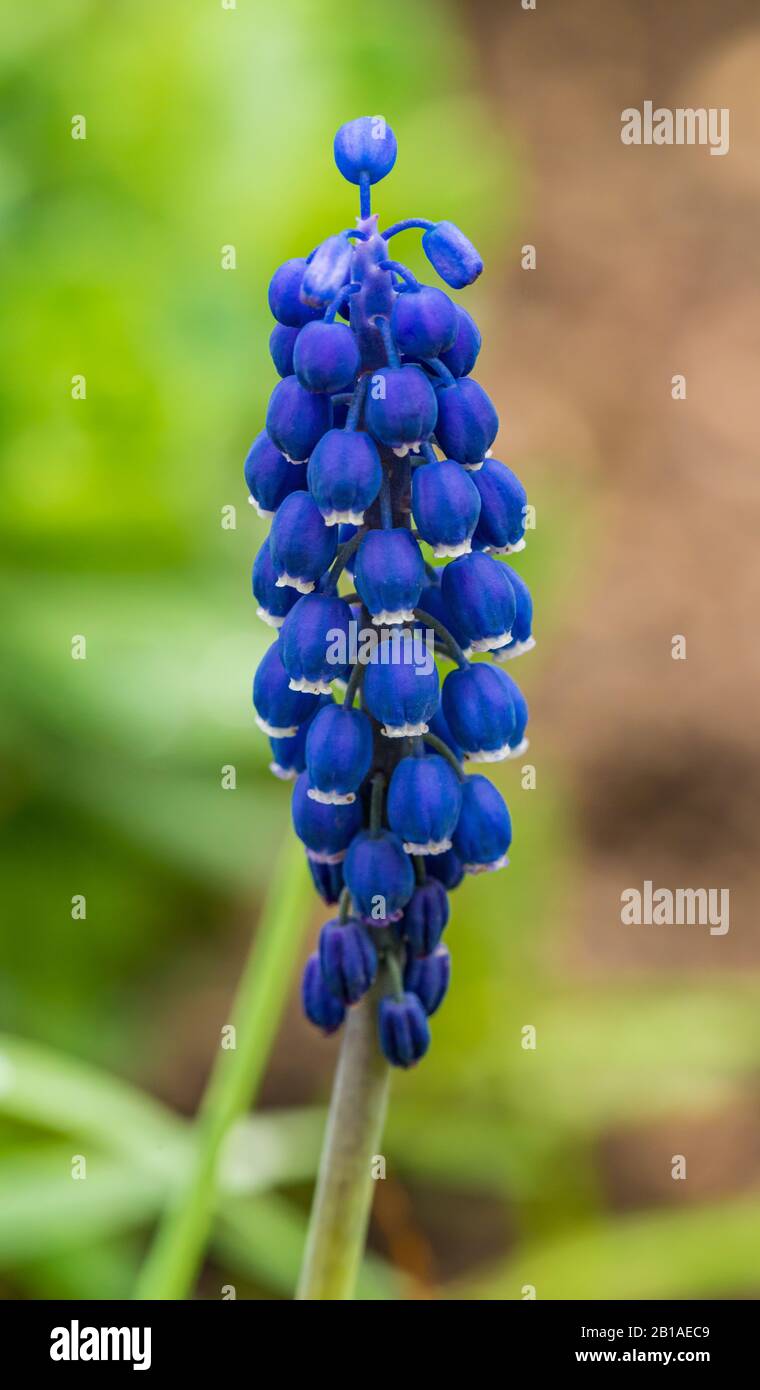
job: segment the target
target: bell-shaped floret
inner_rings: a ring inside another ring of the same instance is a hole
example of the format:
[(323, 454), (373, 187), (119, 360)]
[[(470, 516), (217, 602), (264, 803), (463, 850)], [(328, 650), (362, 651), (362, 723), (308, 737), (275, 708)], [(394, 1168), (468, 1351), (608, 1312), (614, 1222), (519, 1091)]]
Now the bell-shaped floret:
[(382, 368), (371, 375), (365, 410), (366, 425), (376, 439), (402, 456), (429, 438), (436, 426), (438, 408), (434, 389), (425, 373), (416, 365), (405, 365), (399, 368)]
[(481, 469), (474, 472), (471, 477), (481, 497), (481, 508), (478, 524), (473, 537), (473, 547), (500, 553), (508, 553), (525, 549), (525, 512), (527, 497), (523, 485), (513, 472), (503, 463), (492, 458), (486, 459)]
[(382, 733), (387, 737), (414, 736), (428, 732), (428, 719), (434, 714), (439, 702), (439, 682), (437, 669), (430, 650), (420, 644), (419, 636), (399, 631), (377, 644), (366, 667), (363, 687), (364, 705), (382, 727)]
[(434, 555), (438, 557), (455, 557), (470, 553), (471, 541), (481, 510), (480, 496), (471, 475), (456, 462), (445, 460), (421, 465), (415, 469), (412, 482), (412, 509), (421, 538), (432, 546)]
[[(355, 527), (362, 523), (366, 511), (377, 498), (383, 479), (382, 466), (376, 444), (367, 432), (333, 429), (327, 432), (318, 443), (310, 459), (307, 473), (309, 489), (327, 524), (349, 524)], [(341, 542), (349, 537), (341, 532)]]
[(291, 610), (283, 624), (280, 635), (282, 662), (289, 676), (291, 689), (309, 691), (316, 694), (330, 694), (332, 683), (345, 668), (349, 639), (349, 628), (352, 618), (350, 607), (342, 598), (330, 593), (312, 593), (301, 597)]
[(290, 462), (299, 463), (307, 460), (322, 436), (330, 426), (330, 401), (327, 395), (307, 390), (300, 382), (296, 376), (292, 375), (284, 378), (277, 383), (271, 395), (266, 414), (266, 429), (271, 439)]
[(438, 390), (437, 394), (438, 412), (435, 434), (441, 449), (450, 458), (473, 470), (478, 470), (487, 456), (496, 437), (499, 425), (498, 415), (489, 397), (480, 385), (470, 377), (464, 377)]
[(362, 822), (362, 809), (359, 801), (337, 805), (316, 801), (308, 795), (310, 785), (308, 775), (305, 771), (298, 778), (295, 784), (292, 802), (292, 815), (295, 832), (306, 847), (309, 857), (321, 862), (332, 864), (340, 863), (345, 857), (347, 849), (360, 829)]
[(361, 830), (350, 843), (344, 864), (344, 880), (350, 892), (355, 911), (372, 926), (384, 926), (399, 920), (414, 890), (415, 880), (413, 865), (398, 836), (387, 830), (377, 831)]
[(281, 780), (295, 780), (306, 768), (306, 741), (308, 732), (315, 715), (299, 726), (295, 735), (287, 738), (269, 738), (272, 760), (269, 765), (269, 770)]
[(464, 874), (464, 868), (457, 854), (452, 849), (439, 856), (429, 859), (426, 864), (428, 878), (433, 877), (438, 881), (450, 892), (455, 890), (463, 880)]
[(298, 593), (294, 588), (278, 586), (276, 572), (272, 561), (269, 541), (268, 537), (263, 543), (256, 556), (252, 571), (252, 588), (253, 594), (258, 603), (257, 616), (273, 628), (280, 628), (287, 614), (299, 599)]
[(336, 804), (353, 801), (370, 768), (373, 751), (372, 727), (366, 715), (359, 710), (331, 704), (319, 712), (310, 725), (306, 748), (306, 763), (310, 783), (309, 794), (313, 799)]
[(462, 635), (466, 653), (487, 651), (500, 647), (510, 640), (516, 609), (514, 591), (504, 565), (481, 552), (474, 552), (461, 557), (445, 567), (441, 582), (442, 600), (458, 634)]
[(354, 577), (358, 593), (372, 616), (373, 623), (380, 626), (390, 625), (412, 620), (425, 582), (425, 566), (420, 547), (410, 531), (404, 528), (393, 528), (386, 530), (369, 530), (364, 536), (359, 546), (354, 568)]
[(289, 738), (295, 736), (300, 725), (310, 718), (320, 706), (317, 695), (291, 690), (289, 683), (289, 678), (282, 663), (280, 641), (275, 641), (264, 655), (257, 669), (253, 684), (253, 702), (256, 712), (256, 722), (263, 731), (272, 738)]
[(494, 658), (499, 661), (504, 661), (522, 654), (532, 649), (535, 645), (532, 628), (533, 605), (529, 589), (518, 573), (508, 565), (503, 565), (513, 590), (516, 606), (516, 613), (512, 628), (510, 641), (493, 652)]
[(415, 855), (436, 855), (452, 848), (451, 836), (457, 821), (461, 804), (460, 780), (448, 761), (440, 755), (435, 754), (428, 756), (409, 756), (401, 759), (393, 771), (388, 788), (387, 811), (389, 826), (402, 839), (405, 852)]
[(502, 868), (508, 863), (507, 852), (511, 843), (511, 822), (508, 809), (498, 789), (485, 776), (474, 774), (466, 778), (463, 787), (463, 798), (459, 821), (454, 834), (454, 848), (467, 872), (475, 873)]
[(293, 465), (275, 446), (265, 431), (261, 431), (251, 446), (244, 464), (244, 477), (250, 493), (249, 499), (260, 517), (268, 519), (272, 517), (285, 497), (291, 493), (306, 488), (306, 465)]
[(516, 715), (509, 684), (504, 678), (505, 673), (493, 665), (475, 664), (463, 669), (452, 670), (444, 681), (442, 696), (443, 711), (453, 735), (467, 758), (482, 762), (499, 761), (510, 756), (516, 720)]
[(270, 532), (270, 550), (278, 587), (289, 586), (305, 594), (311, 593), (317, 581), (330, 566), (336, 555), (338, 531), (336, 526), (327, 526), (314, 500), (308, 493), (296, 492), (285, 499), (275, 515)]

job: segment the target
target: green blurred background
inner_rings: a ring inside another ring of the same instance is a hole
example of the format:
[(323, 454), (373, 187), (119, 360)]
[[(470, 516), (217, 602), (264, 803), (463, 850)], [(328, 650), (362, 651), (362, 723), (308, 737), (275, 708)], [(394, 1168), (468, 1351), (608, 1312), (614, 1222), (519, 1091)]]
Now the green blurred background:
[[(486, 258), (486, 274), (462, 297), (482, 325), (486, 346), (478, 373), (499, 403), (504, 457), (523, 476), (539, 522), (518, 565), (535, 592), (539, 646), (516, 672), (533, 706), (535, 790), (523, 790), (519, 766), (494, 773), (510, 802), (516, 834), (508, 873), (469, 880), (457, 894), (449, 938), (454, 984), (424, 1066), (395, 1080), (386, 1145), (389, 1177), (378, 1184), (364, 1297), (520, 1298), (754, 1296), (760, 1291), (757, 962), (735, 915), (730, 938), (626, 936), (619, 922), (619, 892), (644, 878), (731, 885), (735, 905), (756, 891), (752, 829), (713, 856), (716, 828), (753, 763), (745, 740), (715, 750), (706, 638), (697, 629), (687, 628), (694, 582), (676, 542), (631, 552), (632, 536), (651, 537), (642, 418), (650, 428), (660, 383), (630, 389), (683, 307), (672, 289), (668, 237), (673, 227), (640, 209), (662, 175), (616, 141), (620, 108), (647, 96), (657, 7), (547, 4), (534, 14), (486, 4), (389, 0), (381, 12), (351, 13), (333, 0), (85, 3), (7, 11), (2, 48), (3, 966), (0, 973), (0, 1286), (6, 1296), (127, 1296), (173, 1176), (186, 1158), (186, 1118), (196, 1109), (267, 884), (290, 870), (288, 788), (267, 773), (269, 750), (252, 723), (250, 675), (270, 638), (251, 607), (249, 569), (264, 529), (245, 502), (242, 461), (260, 425), (273, 378), (265, 288), (276, 264), (353, 221), (357, 196), (338, 176), (330, 153), (336, 126), (353, 115), (380, 112), (394, 125), (400, 158), (374, 196), (384, 222), (415, 214), (461, 223)], [(255, 1114), (235, 1135), (224, 1168), (223, 1203), (197, 1296), (286, 1297), (293, 1291), (336, 1047), (316, 1040), (298, 1013), (297, 975), (325, 912), (305, 887), (301, 952)], [(709, 257), (716, 199), (737, 199), (705, 151), (667, 151), (691, 183), (691, 266)], [(712, 504), (665, 454), (679, 460), (702, 425), (688, 416), (686, 438), (656, 437), (669, 481), (662, 507), (691, 506), (696, 525)], [(708, 7), (671, 6), (705, 21), (667, 74), (661, 101), (714, 52)], [(676, 688), (668, 646), (672, 632), (698, 631), (689, 681), (708, 688), (703, 703)], [(706, 76), (707, 87), (753, 101), (741, 65)], [(729, 35), (757, 42), (747, 7), (730, 5)], [(698, 357), (700, 321), (665, 377)], [(758, 187), (745, 181), (741, 194), (749, 244)], [(524, 243), (538, 244), (538, 271), (519, 266)], [(397, 252), (422, 273), (412, 233)], [(673, 1182), (670, 1159), (687, 1155), (686, 1183)], [(70, 1176), (72, 1155), (87, 1157), (81, 1186)], [(85, 894), (86, 920), (72, 920), (71, 897)], [(86, 117), (86, 140), (71, 139), (72, 117)], [(221, 789), (222, 767), (235, 765), (235, 791)], [(86, 400), (72, 399), (72, 377), (86, 376)], [(522, 1048), (522, 1029), (537, 1028), (535, 1052)], [(76, 635), (86, 637), (86, 660), (72, 660)], [(674, 756), (672, 730), (693, 730)], [(235, 269), (222, 269), (224, 247), (235, 247)]]

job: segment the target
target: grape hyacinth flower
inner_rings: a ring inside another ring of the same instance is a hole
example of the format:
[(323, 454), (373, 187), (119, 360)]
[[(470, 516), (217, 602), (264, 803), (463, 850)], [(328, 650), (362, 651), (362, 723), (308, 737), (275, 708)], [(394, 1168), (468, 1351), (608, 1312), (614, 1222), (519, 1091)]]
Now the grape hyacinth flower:
[[(469, 312), (438, 285), (422, 284), (395, 255), (396, 238), (419, 229), (426, 260), (446, 287), (458, 291), (473, 283), (484, 267), (474, 245), (453, 223), (413, 217), (384, 228), (372, 208), (373, 188), (394, 168), (397, 141), (383, 117), (362, 117), (341, 127), (334, 141), (335, 164), (359, 193), (359, 217), (348, 231), (346, 215), (312, 253), (285, 261), (270, 279), (271, 355), (276, 375), (263, 430), (249, 451), (244, 474), (254, 507), (271, 521), (270, 536), (253, 563), (253, 589), (260, 617), (278, 630), (253, 682), (257, 720), (271, 741), (273, 773), (293, 782), (292, 815), (318, 895), (338, 913), (324, 928), (303, 975), (303, 1010), (324, 1034), (346, 1028), (321, 1181), (329, 1192), (336, 1136), (364, 1122), (379, 1124), (382, 1058), (404, 1070), (421, 1059), (430, 1045), (430, 1019), (449, 988), (450, 953), (440, 940), (449, 920), (449, 894), (469, 875), (504, 866), (511, 841), (511, 817), (498, 789), (466, 766), (520, 756), (526, 748), (526, 699), (497, 663), (520, 654), (533, 645), (531, 597), (521, 577), (498, 557), (523, 549), (527, 511), (526, 491), (511, 469), (491, 456), (499, 424), (495, 407), (474, 375), (482, 338)], [(319, 1192), (300, 1297), (336, 1297), (320, 1249), (329, 1220)], [(376, 1093), (372, 1116), (346, 1097)]]

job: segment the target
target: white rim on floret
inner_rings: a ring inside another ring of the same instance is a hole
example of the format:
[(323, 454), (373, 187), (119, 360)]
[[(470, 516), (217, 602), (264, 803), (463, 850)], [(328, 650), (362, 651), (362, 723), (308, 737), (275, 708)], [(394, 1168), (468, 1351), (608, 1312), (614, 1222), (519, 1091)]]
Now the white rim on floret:
[(424, 721), (416, 724), (408, 723), (398, 726), (393, 726), (383, 725), (381, 731), (383, 735), (390, 738), (413, 737), (429, 732), (429, 726)]
[(527, 737), (524, 737), (519, 744), (509, 751), (508, 757), (513, 758), (519, 757), (526, 753), (529, 747), (529, 741)]
[(269, 763), (269, 770), (274, 776), (281, 780), (295, 780), (299, 774), (292, 768), (286, 768), (274, 761)]
[(397, 625), (404, 622), (410, 622), (414, 620), (414, 611), (410, 607), (392, 612), (384, 610), (377, 614), (372, 615), (372, 624), (379, 626), (388, 626)]
[(272, 613), (262, 607), (256, 609), (256, 616), (269, 626), (276, 629), (282, 626), (284, 621), (284, 617)]
[(306, 853), (307, 857), (314, 862), (323, 864), (334, 865), (342, 862), (347, 854), (345, 850), (335, 853), (320, 852), (307, 848)]
[(319, 695), (331, 693), (331, 685), (323, 680), (310, 681), (304, 677), (295, 679), (289, 678), (289, 689), (294, 691)]
[(258, 516), (263, 519), (268, 520), (274, 517), (275, 513), (274, 511), (263, 508), (252, 494), (249, 494), (248, 500), (250, 505), (254, 508)]
[(478, 874), (486, 872), (493, 872), (505, 867), (509, 864), (509, 859), (506, 853), (496, 860), (486, 864), (471, 864), (465, 863), (463, 866), (465, 872), (472, 874)]
[(523, 654), (533, 649), (536, 645), (536, 641), (532, 636), (522, 642), (516, 642), (507, 649), (494, 651), (493, 656), (494, 660), (501, 662), (508, 660)]
[(483, 466), (484, 460), (475, 463), (467, 464), (466, 463), (462, 465), (466, 471), (477, 471), (481, 470)]
[(496, 555), (503, 555), (522, 552), (526, 547), (526, 542), (525, 538), (521, 538), (517, 543), (501, 546), (489, 545), (484, 547), (484, 552)]
[(359, 525), (363, 523), (365, 514), (364, 510), (360, 511), (350, 510), (334, 510), (322, 513), (324, 521), (327, 526), (338, 524), (346, 524)]
[(300, 593), (304, 594), (311, 593), (315, 587), (314, 581), (309, 581), (299, 577), (292, 576), (287, 573), (283, 573), (276, 581), (276, 587), (292, 587)]
[(298, 731), (298, 726), (290, 726), (286, 727), (274, 726), (270, 724), (256, 713), (255, 721), (259, 728), (268, 736), (274, 738), (286, 738), (295, 736)]
[(442, 840), (436, 841), (431, 840), (425, 843), (404, 842), (403, 847), (406, 853), (414, 855), (437, 855), (445, 852), (452, 848), (452, 841), (447, 838)]
[(294, 465), (300, 465), (307, 462), (307, 459), (297, 459), (293, 458), (283, 451), (283, 457), (290, 463)]
[(342, 794), (336, 791), (323, 792), (317, 788), (312, 787), (307, 789), (307, 796), (311, 799), (321, 804), (332, 805), (344, 805), (353, 804), (356, 799), (355, 793), (351, 792), (346, 794)]
[(503, 760), (507, 758), (511, 755), (511, 749), (509, 743), (505, 743), (502, 747), (492, 750), (477, 750), (473, 751), (465, 750), (465, 757), (472, 762), (495, 762)]
[(440, 558), (446, 557), (455, 558), (462, 555), (471, 553), (472, 548), (471, 543), (471, 539), (469, 537), (460, 543), (451, 545), (439, 544), (434, 547), (433, 552), (434, 556)]
[(419, 448), (422, 441), (418, 440), (410, 443), (392, 447), (392, 451), (398, 458), (404, 458), (411, 452), (416, 452)]
[(470, 646), (471, 652), (487, 652), (503, 646), (510, 641), (511, 635), (511, 630), (494, 636), (488, 636), (477, 639), (472, 639)]

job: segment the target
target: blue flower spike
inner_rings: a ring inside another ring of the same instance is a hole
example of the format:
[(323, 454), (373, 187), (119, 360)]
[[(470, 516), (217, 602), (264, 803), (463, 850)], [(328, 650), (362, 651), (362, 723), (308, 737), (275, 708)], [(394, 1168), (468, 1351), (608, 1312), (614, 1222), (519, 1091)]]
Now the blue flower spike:
[[(450, 895), (467, 875), (506, 865), (511, 841), (510, 813), (498, 789), (470, 765), (519, 758), (527, 748), (528, 705), (523, 692), (500, 665), (533, 646), (531, 595), (520, 573), (502, 560), (524, 549), (528, 500), (521, 479), (493, 455), (499, 423), (496, 407), (475, 377), (482, 336), (470, 312), (447, 293), (470, 286), (484, 269), (469, 237), (450, 221), (410, 217), (385, 228), (370, 203), (398, 157), (396, 137), (383, 116), (365, 116), (342, 124), (333, 141), (336, 166), (359, 193), (355, 226), (343, 215), (309, 254), (284, 261), (273, 273), (267, 295), (274, 322), (269, 339), (274, 381), (264, 426), (249, 449), (243, 472), (252, 507), (271, 528), (253, 563), (252, 586), (258, 616), (277, 632), (256, 673), (252, 694), (257, 722), (270, 743), (270, 772), (292, 786), (292, 818), (317, 894), (337, 914), (321, 929), (318, 950), (307, 960), (302, 983), (303, 1013), (324, 1035), (338, 1031), (352, 1007), (374, 1010), (379, 1048), (392, 1066), (408, 1070), (430, 1047), (430, 1024), (450, 988), (450, 952), (441, 940), (449, 925)], [(421, 283), (395, 252), (396, 236), (422, 233), (422, 251), (442, 285)]]

